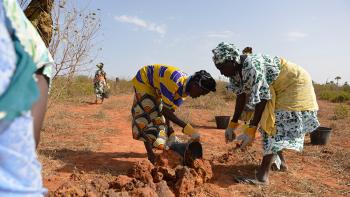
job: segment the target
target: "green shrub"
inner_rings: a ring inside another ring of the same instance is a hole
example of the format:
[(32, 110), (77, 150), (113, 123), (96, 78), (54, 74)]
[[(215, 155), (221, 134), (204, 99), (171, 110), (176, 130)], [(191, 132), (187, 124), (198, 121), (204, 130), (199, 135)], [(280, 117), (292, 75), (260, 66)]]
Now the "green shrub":
[(324, 91), (319, 93), (318, 95), (319, 99), (323, 100), (327, 100), (333, 102), (344, 102), (350, 100), (350, 93), (345, 91), (330, 90), (326, 90)]
[(349, 100), (350, 98), (350, 93), (343, 91), (339, 92), (336, 93), (336, 95), (335, 93), (331, 99), (332, 102), (344, 102)]
[(332, 96), (333, 95), (331, 91), (326, 91), (319, 93), (319, 98), (322, 100), (330, 100)]

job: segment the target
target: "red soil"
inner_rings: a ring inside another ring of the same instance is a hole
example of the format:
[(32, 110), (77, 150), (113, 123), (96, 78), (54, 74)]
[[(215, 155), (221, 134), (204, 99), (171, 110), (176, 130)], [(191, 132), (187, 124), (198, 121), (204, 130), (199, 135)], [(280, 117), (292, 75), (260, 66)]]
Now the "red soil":
[[(270, 184), (266, 186), (255, 186), (235, 183), (232, 175), (244, 175), (253, 177), (262, 158), (261, 139), (257, 138), (253, 146), (246, 152), (234, 149), (235, 144), (225, 144), (223, 130), (215, 129), (214, 114), (210, 110), (196, 109), (190, 109), (192, 125), (196, 125), (201, 134), (205, 161), (196, 161), (192, 167), (178, 167), (177, 158), (172, 155), (168, 161), (163, 160), (154, 166), (148, 162), (143, 143), (132, 139), (130, 117), (131, 95), (112, 96), (102, 105), (59, 103), (51, 108), (47, 116), (46, 125), (42, 137), (42, 142), (39, 148), (39, 155), (44, 167), (44, 184), (49, 190), (51, 196), (63, 196), (67, 193), (77, 196), (112, 196), (116, 195), (147, 196), (170, 196), (174, 194), (180, 196), (192, 195), (193, 196), (274, 196), (283, 195), (342, 196), (350, 195), (350, 165), (349, 161), (350, 151), (350, 143), (349, 118), (336, 121), (330, 119), (335, 105), (327, 102), (319, 102), (320, 106), (319, 116), (322, 125), (334, 127), (330, 144), (326, 146), (312, 146), (307, 135), (303, 153), (286, 151), (286, 157), (289, 168), (289, 172), (272, 172), (270, 176)], [(49, 122), (55, 122), (60, 109), (64, 109), (65, 113), (79, 114), (70, 118), (69, 123), (78, 127), (63, 135), (56, 133), (55, 126), (50, 126)], [(82, 148), (87, 144), (100, 144), (93, 150), (77, 150), (73, 147), (63, 148), (54, 144), (58, 139), (60, 143), (72, 143)], [(89, 117), (99, 111), (103, 111), (107, 118), (95, 119)], [(229, 103), (222, 112), (230, 115), (233, 111), (233, 103)], [(95, 135), (95, 139), (88, 139), (83, 136)], [(112, 132), (102, 132), (110, 128)], [(180, 128), (174, 129), (180, 133)]]

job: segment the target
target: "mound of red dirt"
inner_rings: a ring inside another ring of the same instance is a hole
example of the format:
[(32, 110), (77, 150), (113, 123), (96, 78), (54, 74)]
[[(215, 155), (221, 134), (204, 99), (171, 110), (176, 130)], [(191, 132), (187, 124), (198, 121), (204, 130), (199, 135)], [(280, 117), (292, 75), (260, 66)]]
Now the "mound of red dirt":
[(55, 196), (143, 196), (147, 197), (160, 196), (186, 196), (204, 183), (211, 179), (213, 175), (212, 169), (210, 163), (205, 160), (195, 160), (191, 166), (181, 166), (181, 157), (175, 155), (178, 154), (171, 151), (163, 151), (165, 152), (159, 155), (155, 166), (147, 160), (135, 163), (128, 173), (128, 175), (120, 175), (114, 180), (109, 182), (109, 183), (103, 180), (90, 180), (79, 174), (72, 174), (69, 182), (62, 185), (52, 194)]
[(183, 161), (182, 162), (182, 157), (177, 153), (175, 151), (169, 150), (165, 150), (157, 157), (155, 166), (161, 166), (169, 168), (174, 168), (179, 165), (182, 165)]

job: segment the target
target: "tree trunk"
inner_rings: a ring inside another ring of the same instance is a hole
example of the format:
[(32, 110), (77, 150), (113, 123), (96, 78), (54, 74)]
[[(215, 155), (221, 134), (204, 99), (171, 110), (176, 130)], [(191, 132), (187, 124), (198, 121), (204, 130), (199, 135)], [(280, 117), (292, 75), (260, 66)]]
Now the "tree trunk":
[(52, 37), (53, 25), (52, 15), (51, 13), (53, 6), (54, 0), (32, 0), (24, 12), (28, 19), (30, 20), (41, 36), (47, 47), (49, 46)]

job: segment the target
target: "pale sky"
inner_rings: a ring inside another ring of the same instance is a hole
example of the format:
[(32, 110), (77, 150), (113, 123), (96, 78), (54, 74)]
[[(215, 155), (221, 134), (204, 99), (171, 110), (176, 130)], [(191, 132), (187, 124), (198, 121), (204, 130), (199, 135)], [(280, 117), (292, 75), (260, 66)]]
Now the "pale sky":
[[(144, 65), (158, 63), (173, 65), (190, 74), (204, 68), (216, 78), (220, 76), (213, 63), (211, 50), (220, 42), (224, 41), (233, 43), (242, 49), (247, 46), (253, 47), (254, 52), (283, 57), (304, 67), (311, 75), (314, 81), (323, 83), (327, 80), (333, 80), (337, 75), (342, 77), (341, 82), (350, 81), (350, 64), (347, 59), (350, 55), (350, 0), (344, 0), (253, 0), (249, 1), (213, 0), (179, 0), (175, 1), (165, 0), (149, 0), (145, 1), (127, 0), (91, 0), (89, 7), (101, 10), (102, 27), (98, 40), (102, 51), (96, 62), (103, 61), (108, 75), (112, 78), (116, 77), (129, 79), (133, 77), (139, 68)], [(87, 0), (79, 0), (83, 5)]]

